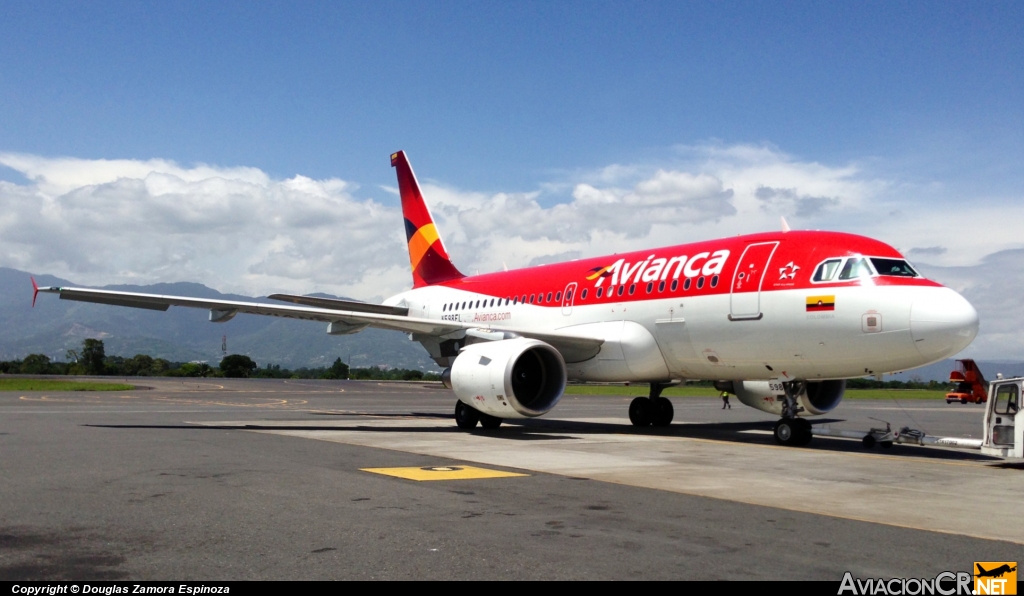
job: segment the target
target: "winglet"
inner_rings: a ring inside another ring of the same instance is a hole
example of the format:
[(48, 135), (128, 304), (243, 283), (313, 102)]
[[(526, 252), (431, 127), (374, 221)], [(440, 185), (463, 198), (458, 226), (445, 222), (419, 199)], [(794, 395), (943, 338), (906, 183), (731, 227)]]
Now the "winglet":
[(413, 277), (413, 287), (418, 288), (464, 277), (452, 263), (440, 237), (428, 208), (424, 200), (414, 173), (403, 150), (391, 154), (391, 165), (396, 168)]
[(790, 228), (787, 222), (784, 217), (780, 217), (781, 220), (782, 232), (789, 232)]
[(31, 284), (32, 282), (33, 290), (32, 307), (34, 308), (39, 291), (39, 287), (34, 279), (34, 277), (30, 276)]

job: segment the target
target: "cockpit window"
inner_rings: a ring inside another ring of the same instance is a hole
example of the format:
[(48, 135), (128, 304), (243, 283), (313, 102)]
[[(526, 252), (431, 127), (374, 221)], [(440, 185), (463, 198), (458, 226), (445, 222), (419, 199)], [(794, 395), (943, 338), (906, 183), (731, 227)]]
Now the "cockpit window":
[(871, 262), (878, 274), (885, 276), (914, 277), (918, 276), (917, 272), (904, 260), (900, 259), (874, 258), (870, 258)]
[(834, 276), (842, 260), (843, 259), (830, 259), (819, 265), (812, 279), (815, 282), (819, 282), (830, 281)]
[(846, 262), (839, 276), (839, 280), (850, 280), (862, 277), (867, 277), (871, 275), (871, 271), (865, 258), (849, 258)]

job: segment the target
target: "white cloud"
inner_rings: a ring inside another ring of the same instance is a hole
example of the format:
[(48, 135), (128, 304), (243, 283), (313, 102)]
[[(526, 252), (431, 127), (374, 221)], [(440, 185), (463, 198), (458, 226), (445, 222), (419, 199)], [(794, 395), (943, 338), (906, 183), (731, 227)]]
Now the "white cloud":
[(371, 200), (357, 200), (350, 195), (353, 185), (337, 179), (316, 181), (302, 176), (276, 181), (255, 168), (182, 167), (168, 161), (47, 159), (35, 156), (1, 154), (0, 163), (21, 172), (32, 182), (26, 186), (0, 181), (0, 252), (4, 265), (58, 275), (89, 285), (194, 280), (222, 290), (252, 293), (279, 291), (321, 291), (370, 297), (390, 294), (398, 287), (391, 271), (405, 248), (398, 211)]

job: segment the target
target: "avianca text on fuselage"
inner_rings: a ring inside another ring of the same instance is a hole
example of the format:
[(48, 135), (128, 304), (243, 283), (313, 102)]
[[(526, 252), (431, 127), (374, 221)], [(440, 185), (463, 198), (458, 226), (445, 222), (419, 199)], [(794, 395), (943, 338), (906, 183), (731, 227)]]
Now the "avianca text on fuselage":
[(595, 281), (594, 288), (600, 287), (604, 281), (610, 277), (610, 286), (629, 283), (632, 276), (632, 283), (662, 282), (668, 280), (670, 275), (672, 280), (678, 280), (682, 274), (687, 278), (702, 276), (711, 277), (721, 273), (730, 254), (730, 250), (719, 250), (712, 252), (700, 252), (691, 257), (680, 255), (668, 258), (651, 255), (641, 262), (630, 263), (624, 258), (620, 258), (611, 265), (591, 270), (586, 279)]

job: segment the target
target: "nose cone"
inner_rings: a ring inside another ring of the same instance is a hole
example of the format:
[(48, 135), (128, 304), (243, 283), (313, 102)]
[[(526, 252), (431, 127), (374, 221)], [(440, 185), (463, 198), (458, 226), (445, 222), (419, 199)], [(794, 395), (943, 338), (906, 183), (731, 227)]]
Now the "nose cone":
[(967, 347), (978, 333), (979, 321), (977, 312), (969, 302), (956, 292), (948, 288), (935, 288), (912, 303), (910, 322), (911, 333), (916, 346), (921, 355), (930, 361), (935, 361), (952, 356)]

